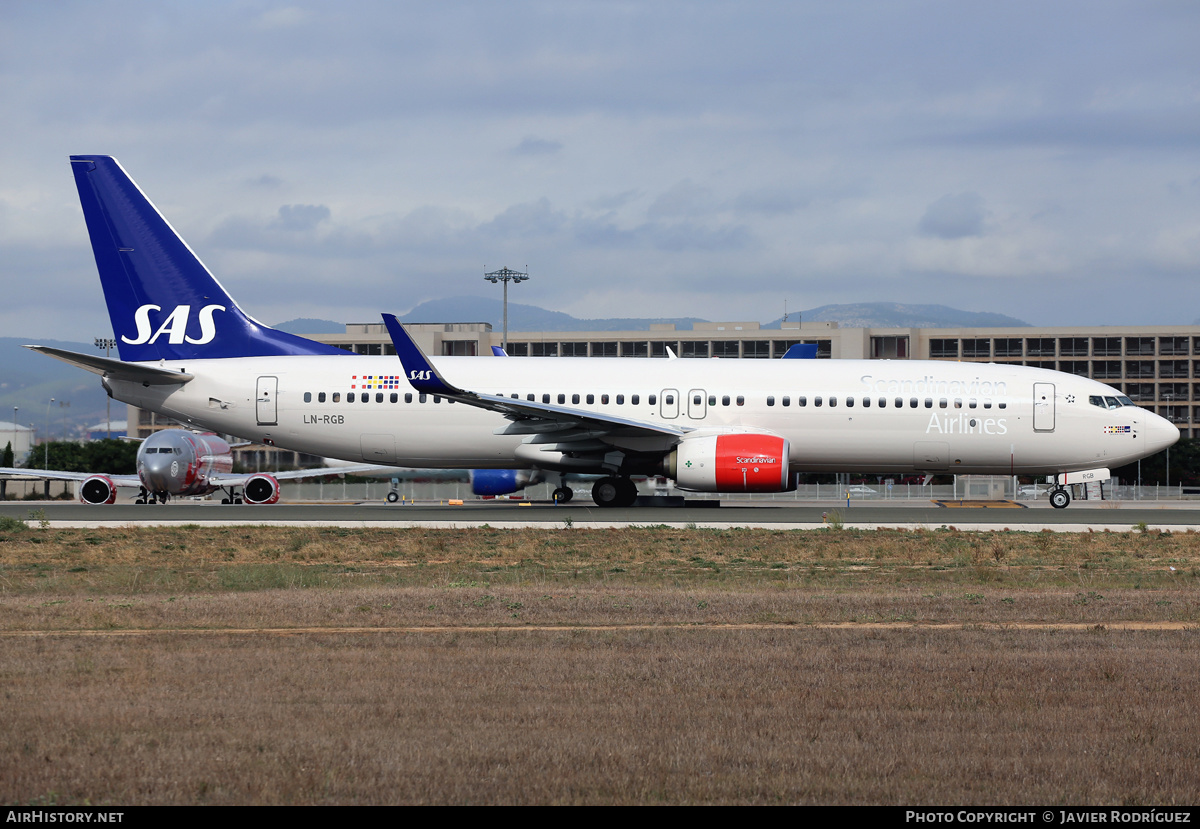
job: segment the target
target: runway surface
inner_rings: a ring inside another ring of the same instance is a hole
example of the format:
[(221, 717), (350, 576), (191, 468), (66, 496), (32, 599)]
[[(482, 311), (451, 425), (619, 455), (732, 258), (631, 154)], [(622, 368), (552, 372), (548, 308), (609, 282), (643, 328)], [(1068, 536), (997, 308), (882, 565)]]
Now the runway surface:
[(587, 501), (563, 505), (509, 501), (468, 501), (459, 506), (443, 503), (278, 504), (270, 506), (226, 505), (207, 502), (182, 502), (177, 504), (92, 506), (73, 502), (8, 502), (0, 504), (0, 515), (25, 519), (36, 527), (39, 519), (30, 520), (31, 511), (42, 510), (51, 527), (93, 527), (131, 525), (178, 525), (198, 523), (396, 527), (465, 527), (486, 525), (498, 528), (529, 527), (611, 527), (659, 525), (708, 528), (753, 527), (776, 529), (813, 529), (838, 521), (850, 528), (904, 527), (913, 529), (952, 526), (962, 530), (1125, 530), (1144, 524), (1150, 528), (1177, 531), (1200, 530), (1200, 502), (1076, 502), (1063, 511), (1038, 502), (1004, 508), (963, 505), (941, 506), (928, 501), (854, 502), (848, 509), (845, 502), (749, 502), (730, 499), (704, 506), (643, 506), (621, 509), (602, 509)]

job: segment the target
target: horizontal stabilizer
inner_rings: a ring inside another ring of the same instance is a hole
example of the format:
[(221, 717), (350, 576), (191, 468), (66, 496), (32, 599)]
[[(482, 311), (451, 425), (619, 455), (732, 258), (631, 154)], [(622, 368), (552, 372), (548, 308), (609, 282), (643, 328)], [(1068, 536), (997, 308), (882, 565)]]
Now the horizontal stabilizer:
[(124, 362), (99, 356), (82, 354), (57, 348), (35, 345), (26, 345), (25, 347), (96, 374), (106, 377), (151, 385), (165, 385), (184, 384), (193, 379), (193, 375), (142, 364)]

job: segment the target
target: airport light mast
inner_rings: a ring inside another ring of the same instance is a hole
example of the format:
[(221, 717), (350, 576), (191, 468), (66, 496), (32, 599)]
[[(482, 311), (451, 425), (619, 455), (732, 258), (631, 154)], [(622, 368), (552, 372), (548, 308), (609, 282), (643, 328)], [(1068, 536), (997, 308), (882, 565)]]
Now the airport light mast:
[(509, 281), (519, 283), (529, 279), (528, 273), (515, 271), (505, 267), (497, 271), (485, 273), (484, 279), (493, 283), (503, 282), (504, 286), (503, 295), (503, 349), (507, 355), (508, 343), (507, 291)]

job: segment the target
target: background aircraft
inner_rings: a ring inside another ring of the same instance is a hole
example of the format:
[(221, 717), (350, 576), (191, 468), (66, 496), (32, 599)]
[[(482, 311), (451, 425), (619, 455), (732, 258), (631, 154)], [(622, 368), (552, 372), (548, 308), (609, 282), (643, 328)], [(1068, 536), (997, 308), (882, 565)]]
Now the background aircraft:
[(334, 475), (351, 474), (379, 469), (377, 465), (361, 464), (271, 473), (233, 474), (230, 444), (215, 434), (179, 429), (167, 429), (155, 433), (141, 442), (136, 459), (137, 475), (114, 475), (0, 467), (0, 474), (55, 480), (81, 481), (78, 491), (81, 502), (97, 505), (115, 503), (117, 488), (140, 488), (136, 503), (165, 503), (172, 497), (203, 496), (221, 489), (227, 494), (222, 503), (274, 504), (279, 500), (279, 481)]

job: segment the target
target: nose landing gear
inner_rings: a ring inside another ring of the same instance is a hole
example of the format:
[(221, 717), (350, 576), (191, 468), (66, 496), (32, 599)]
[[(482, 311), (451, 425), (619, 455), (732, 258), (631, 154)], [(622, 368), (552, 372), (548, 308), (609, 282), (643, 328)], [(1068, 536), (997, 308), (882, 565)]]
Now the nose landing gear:
[(1067, 489), (1060, 487), (1051, 491), (1049, 498), (1051, 505), (1057, 509), (1064, 509), (1070, 504), (1071, 498)]

